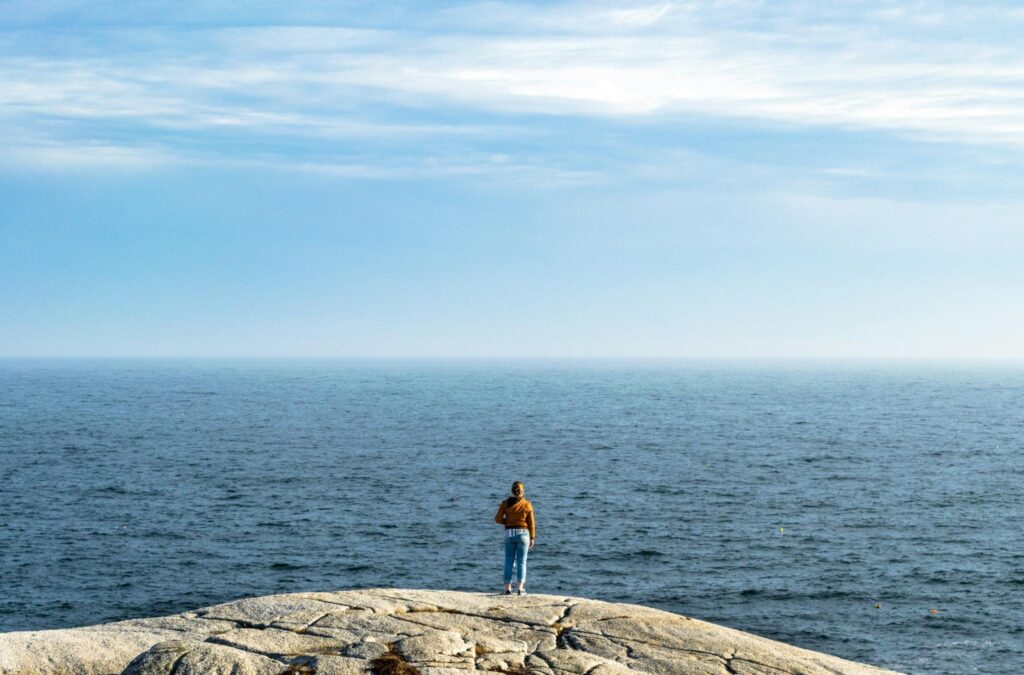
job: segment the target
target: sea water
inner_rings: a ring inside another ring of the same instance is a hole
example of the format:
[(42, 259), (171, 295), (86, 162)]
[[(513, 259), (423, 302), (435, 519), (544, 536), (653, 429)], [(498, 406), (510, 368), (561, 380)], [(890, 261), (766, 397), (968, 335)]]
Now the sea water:
[(913, 673), (1024, 672), (1024, 367), (994, 364), (513, 361), (8, 360), (0, 365), (0, 631), (57, 628), (173, 613), (255, 594), (386, 586), (494, 592), (501, 587), (502, 540), (493, 515), (513, 480), (523, 480), (537, 515), (537, 544), (529, 558), (528, 590), (650, 605), (855, 660)]

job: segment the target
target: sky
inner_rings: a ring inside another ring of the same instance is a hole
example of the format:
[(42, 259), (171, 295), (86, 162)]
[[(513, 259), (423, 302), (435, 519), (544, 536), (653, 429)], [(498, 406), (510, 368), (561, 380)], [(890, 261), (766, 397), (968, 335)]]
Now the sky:
[(1017, 2), (730, 0), (699, 2), (413, 2), (0, 0), (0, 356), (244, 356), (357, 357), (1024, 358), (1024, 8)]

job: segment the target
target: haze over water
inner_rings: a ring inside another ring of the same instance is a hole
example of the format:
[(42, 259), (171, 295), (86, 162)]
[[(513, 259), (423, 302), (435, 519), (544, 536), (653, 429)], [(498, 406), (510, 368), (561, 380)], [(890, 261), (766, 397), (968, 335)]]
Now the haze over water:
[(1024, 369), (1018, 367), (650, 362), (98, 361), (53, 360), (0, 362), (0, 579), (0, 631), (63, 627), (177, 612), (252, 594), (379, 586), (492, 590), (500, 588), (500, 534), (491, 517), (513, 479), (523, 479), (538, 514), (538, 546), (530, 556), (529, 590), (651, 605), (840, 656), (913, 673), (1011, 672), (1024, 666), (1024, 633), (1020, 624), (1024, 571), (1021, 500)]

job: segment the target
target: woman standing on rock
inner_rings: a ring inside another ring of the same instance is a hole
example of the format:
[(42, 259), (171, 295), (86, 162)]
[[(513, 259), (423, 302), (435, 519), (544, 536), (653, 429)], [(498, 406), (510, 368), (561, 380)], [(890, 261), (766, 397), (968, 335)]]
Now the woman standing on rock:
[(501, 502), (494, 521), (505, 526), (504, 548), (505, 552), (504, 570), (505, 594), (511, 596), (513, 577), (513, 562), (518, 572), (518, 595), (525, 595), (525, 586), (528, 550), (533, 548), (535, 541), (535, 525), (532, 504), (524, 498), (524, 484), (518, 480), (512, 485), (511, 496)]

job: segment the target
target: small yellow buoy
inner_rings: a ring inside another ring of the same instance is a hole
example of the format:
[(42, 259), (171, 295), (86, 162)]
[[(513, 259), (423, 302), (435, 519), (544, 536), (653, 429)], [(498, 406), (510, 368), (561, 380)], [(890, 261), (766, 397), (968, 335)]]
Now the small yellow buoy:
[(880, 604), (875, 604), (874, 607), (875, 608), (877, 609), (880, 608)]
[(930, 614), (938, 614), (940, 610), (936, 609), (930, 609)]
[(784, 532), (784, 527), (780, 527), (779, 529), (781, 534), (782, 533)]

